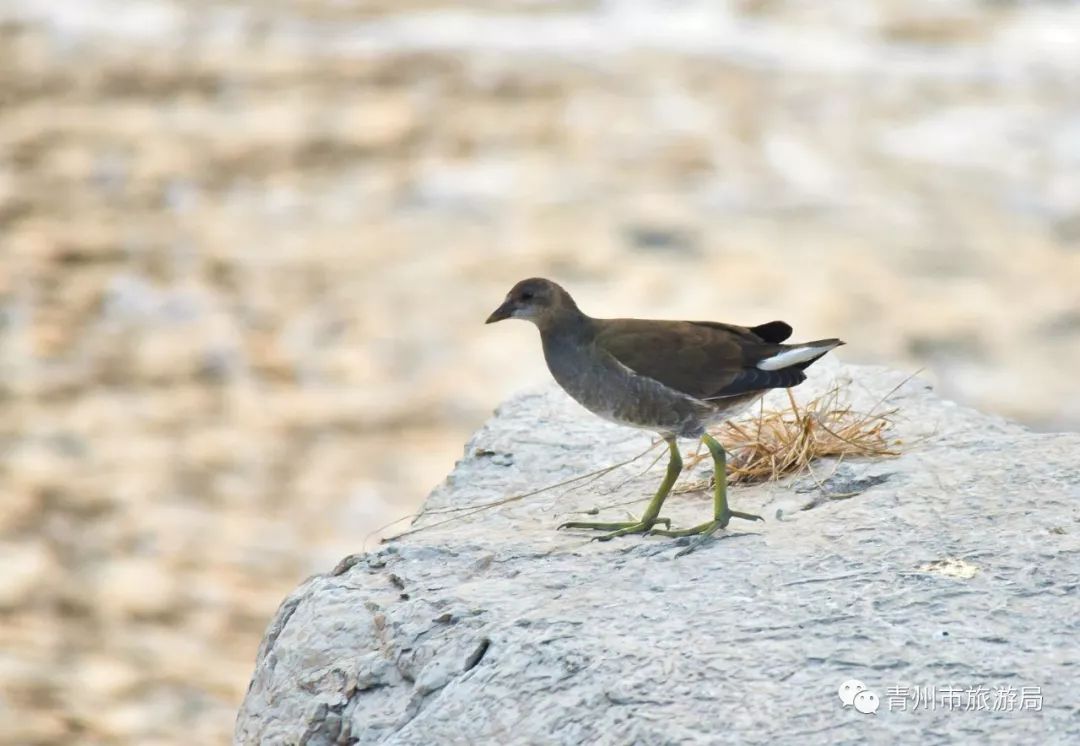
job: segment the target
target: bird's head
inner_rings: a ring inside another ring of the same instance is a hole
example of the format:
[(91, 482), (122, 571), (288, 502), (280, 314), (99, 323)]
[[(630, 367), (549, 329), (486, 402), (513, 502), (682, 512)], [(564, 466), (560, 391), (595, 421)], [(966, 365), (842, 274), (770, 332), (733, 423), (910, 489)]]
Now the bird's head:
[(487, 318), (486, 323), (492, 323), (510, 318), (517, 318), (529, 320), (542, 327), (564, 314), (576, 314), (580, 313), (570, 295), (559, 285), (549, 280), (541, 278), (530, 278), (519, 282), (512, 288), (501, 305)]

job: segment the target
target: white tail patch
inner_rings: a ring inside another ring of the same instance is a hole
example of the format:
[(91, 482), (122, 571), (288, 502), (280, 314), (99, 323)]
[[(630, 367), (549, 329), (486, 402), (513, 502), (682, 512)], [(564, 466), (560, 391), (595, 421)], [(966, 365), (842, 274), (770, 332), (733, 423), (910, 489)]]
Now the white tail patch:
[(820, 356), (838, 345), (834, 342), (827, 345), (815, 345), (794, 347), (762, 360), (758, 362), (756, 367), (761, 370), (770, 371), (779, 370), (809, 361)]

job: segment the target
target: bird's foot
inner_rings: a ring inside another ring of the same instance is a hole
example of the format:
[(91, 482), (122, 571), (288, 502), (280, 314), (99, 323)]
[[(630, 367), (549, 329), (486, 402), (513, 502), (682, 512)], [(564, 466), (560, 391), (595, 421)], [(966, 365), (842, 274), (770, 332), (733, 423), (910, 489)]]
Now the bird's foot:
[(585, 529), (605, 531), (609, 533), (596, 537), (594, 541), (607, 541), (619, 536), (634, 534), (644, 534), (650, 532), (657, 524), (661, 524), (670, 529), (670, 519), (664, 518), (657, 518), (650, 521), (614, 522), (569, 522), (561, 524), (558, 528)]
[(678, 530), (653, 529), (650, 533), (657, 535), (674, 538), (680, 538), (690, 536), (698, 536), (699, 538), (677, 553), (676, 558), (683, 556), (692, 552), (708, 541), (717, 530), (725, 529), (732, 517), (748, 520), (756, 520), (763, 521), (764, 519), (758, 515), (733, 511), (729, 511), (713, 520), (691, 528)]
[(727, 526), (732, 517), (755, 521), (764, 521), (762, 517), (758, 515), (733, 511), (728, 511), (713, 520), (688, 529), (670, 530), (670, 526), (666, 529), (653, 529), (650, 533), (669, 537), (678, 538), (703, 534), (708, 535)]

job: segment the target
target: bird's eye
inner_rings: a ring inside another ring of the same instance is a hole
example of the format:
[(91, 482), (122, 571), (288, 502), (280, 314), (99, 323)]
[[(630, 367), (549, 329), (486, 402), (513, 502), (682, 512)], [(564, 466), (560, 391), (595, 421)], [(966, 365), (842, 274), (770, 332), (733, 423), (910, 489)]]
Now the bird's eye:
[(532, 300), (534, 296), (533, 292), (529, 291), (523, 291), (520, 296), (520, 299), (525, 301)]

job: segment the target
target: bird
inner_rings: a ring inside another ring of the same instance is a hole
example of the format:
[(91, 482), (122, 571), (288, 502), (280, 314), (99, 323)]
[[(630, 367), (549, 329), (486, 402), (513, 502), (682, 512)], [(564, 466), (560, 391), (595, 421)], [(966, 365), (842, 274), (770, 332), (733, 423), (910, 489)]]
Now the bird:
[[(726, 452), (707, 430), (740, 413), (770, 389), (793, 387), (806, 380), (805, 368), (845, 342), (835, 338), (785, 345), (793, 330), (790, 325), (780, 320), (747, 327), (721, 322), (594, 318), (581, 311), (567, 290), (549, 279), (534, 277), (518, 281), (484, 323), (520, 318), (532, 322), (539, 330), (545, 361), (554, 380), (584, 408), (608, 421), (657, 433), (667, 443), (669, 458), (665, 477), (639, 519), (626, 522), (567, 522), (558, 528), (602, 530), (601, 541), (632, 534), (652, 534), (673, 537), (700, 536), (699, 542), (726, 528), (732, 518), (754, 521), (763, 520), (759, 515), (731, 510), (727, 500)], [(713, 519), (691, 528), (672, 530), (670, 519), (660, 516), (664, 502), (684, 467), (677, 445), (677, 438), (701, 439), (714, 459)]]

